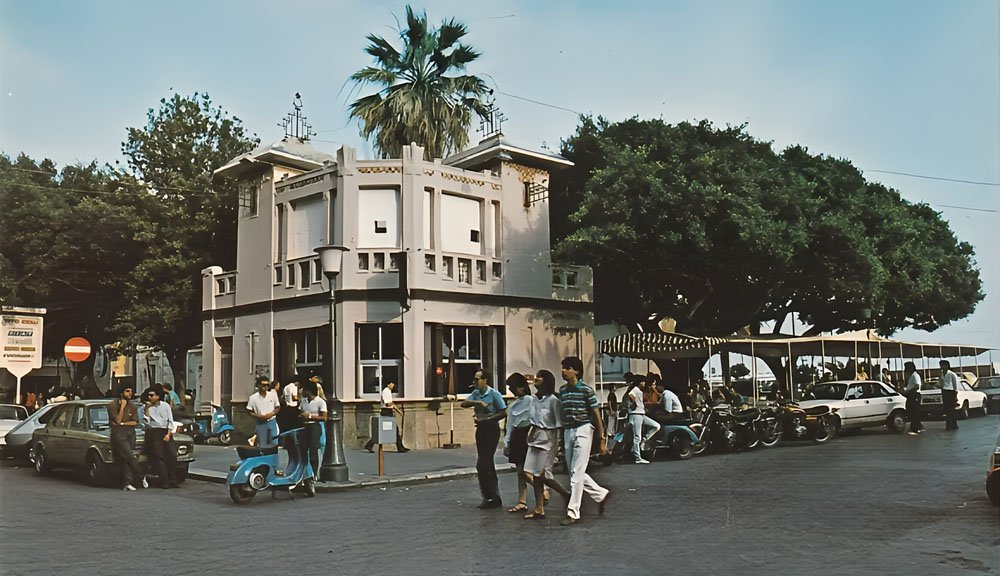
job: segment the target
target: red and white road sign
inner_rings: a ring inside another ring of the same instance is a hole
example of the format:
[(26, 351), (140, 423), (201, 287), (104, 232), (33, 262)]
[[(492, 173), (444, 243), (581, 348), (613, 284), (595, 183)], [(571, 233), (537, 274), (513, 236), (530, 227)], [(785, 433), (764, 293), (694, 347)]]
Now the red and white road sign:
[(64, 351), (66, 359), (73, 362), (81, 362), (86, 360), (91, 354), (91, 345), (85, 338), (79, 337), (73, 337), (67, 341), (64, 347)]

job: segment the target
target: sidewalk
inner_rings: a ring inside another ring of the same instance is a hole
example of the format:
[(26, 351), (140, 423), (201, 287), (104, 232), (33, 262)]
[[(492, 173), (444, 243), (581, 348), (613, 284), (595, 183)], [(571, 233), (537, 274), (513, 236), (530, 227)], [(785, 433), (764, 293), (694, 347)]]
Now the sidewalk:
[[(317, 491), (330, 492), (361, 487), (439, 482), (476, 475), (476, 450), (473, 444), (455, 449), (439, 449), (414, 450), (401, 454), (391, 450), (384, 450), (384, 477), (377, 476), (378, 456), (361, 449), (345, 449), (345, 458), (349, 471), (349, 482), (342, 483), (328, 482), (317, 482)], [(235, 446), (225, 447), (213, 444), (195, 446), (195, 459), (188, 474), (190, 479), (218, 483), (225, 483), (229, 467), (239, 461)], [(495, 456), (497, 473), (513, 471), (514, 467), (499, 450)], [(286, 459), (285, 451), (280, 451), (283, 466)]]

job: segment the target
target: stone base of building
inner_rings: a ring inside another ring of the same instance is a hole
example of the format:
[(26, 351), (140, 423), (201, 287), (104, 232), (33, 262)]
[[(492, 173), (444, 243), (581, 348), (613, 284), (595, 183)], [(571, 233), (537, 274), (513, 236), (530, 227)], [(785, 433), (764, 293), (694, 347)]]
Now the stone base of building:
[[(403, 442), (407, 448), (418, 449), (441, 448), (452, 441), (453, 435), (455, 443), (470, 446), (475, 444), (475, 427), (473, 423), (473, 410), (459, 407), (459, 402), (450, 402), (439, 400), (419, 400), (415, 401), (396, 401), (405, 412), (402, 420)], [(379, 402), (353, 402), (343, 404), (344, 449), (363, 448), (370, 438), (372, 418), (379, 415)], [(255, 420), (247, 413), (245, 404), (233, 404), (231, 422), (241, 436), (248, 437), (254, 434)], [(452, 435), (452, 410), (453, 408), (454, 434)], [(386, 449), (395, 450), (395, 445), (387, 445)]]

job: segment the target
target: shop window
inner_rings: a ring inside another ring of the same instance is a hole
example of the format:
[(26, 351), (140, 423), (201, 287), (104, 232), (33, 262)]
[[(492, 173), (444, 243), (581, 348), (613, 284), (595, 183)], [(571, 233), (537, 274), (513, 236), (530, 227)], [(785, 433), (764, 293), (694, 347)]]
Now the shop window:
[(357, 330), (359, 388), (357, 393), (362, 397), (376, 397), (388, 382), (396, 382), (395, 394), (403, 396), (402, 367), (402, 324), (359, 324)]

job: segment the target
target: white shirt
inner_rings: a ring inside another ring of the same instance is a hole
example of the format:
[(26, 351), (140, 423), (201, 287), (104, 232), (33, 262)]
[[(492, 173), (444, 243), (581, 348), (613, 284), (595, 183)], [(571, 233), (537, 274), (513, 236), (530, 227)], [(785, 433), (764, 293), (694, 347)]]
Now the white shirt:
[[(270, 413), (276, 410), (279, 405), (276, 394), (272, 394), (272, 390), (262, 397), (259, 392), (255, 392), (249, 399), (247, 405), (247, 409), (257, 415), (262, 415)], [(272, 416), (268, 421), (272, 420), (276, 417)]]
[(922, 384), (922, 380), (920, 376), (916, 371), (908, 377), (907, 381), (906, 390), (909, 391), (920, 391)]
[(273, 399), (276, 404), (280, 406), (280, 404), (277, 393), (274, 389), (269, 389), (268, 392), (268, 397)]
[(298, 389), (297, 385), (293, 382), (289, 382), (283, 387), (282, 391), (286, 405), (291, 406), (295, 406), (298, 401)]
[(174, 425), (171, 408), (169, 404), (161, 400), (156, 404), (151, 404), (148, 409), (147, 423), (149, 427), (154, 428), (167, 429), (173, 432)]
[(643, 392), (639, 387), (633, 387), (629, 395), (633, 401), (629, 405), (629, 414), (645, 415)]
[(532, 407), (531, 420), (533, 425), (539, 428), (553, 430), (561, 427), (560, 414), (561, 416), (560, 403), (559, 398), (553, 394), (544, 397), (532, 403)]
[(384, 387), (381, 392), (381, 408), (390, 408), (390, 405), (394, 404), (392, 391), (388, 387)]
[(663, 406), (667, 412), (678, 413), (683, 413), (683, 407), (679, 398), (675, 393), (668, 389), (664, 389), (662, 396)]
[(958, 386), (959, 380), (958, 376), (953, 371), (949, 370), (943, 374), (941, 381), (941, 390), (958, 390)]
[(304, 397), (299, 402), (299, 409), (303, 412), (313, 415), (318, 415), (327, 411), (326, 402), (317, 396), (310, 400)]
[(534, 411), (534, 404), (538, 399), (529, 394), (516, 399), (507, 406), (506, 431), (504, 442), (505, 445), (509, 445), (511, 439), (512, 433), (515, 428), (523, 428), (531, 425), (531, 417)]

